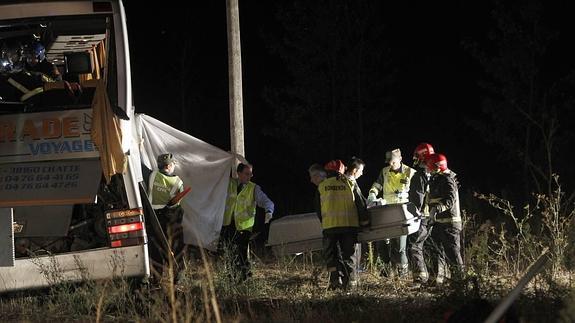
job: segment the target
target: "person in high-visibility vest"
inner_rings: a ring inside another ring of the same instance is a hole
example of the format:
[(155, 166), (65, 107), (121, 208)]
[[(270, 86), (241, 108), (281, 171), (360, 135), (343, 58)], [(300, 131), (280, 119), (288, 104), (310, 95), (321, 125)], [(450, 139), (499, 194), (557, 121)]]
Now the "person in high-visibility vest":
[[(390, 165), (383, 168), (377, 180), (373, 184), (369, 192), (368, 199), (368, 206), (380, 204), (394, 204), (407, 203), (409, 200), (409, 193), (410, 181), (416, 170), (402, 163), (402, 158), (400, 148), (385, 152), (386, 161)], [(397, 272), (400, 277), (405, 277), (408, 272), (408, 260), (406, 251), (407, 239), (407, 234), (396, 238), (379, 241), (375, 244), (385, 265), (381, 272), (382, 276), (387, 276), (391, 274), (391, 265), (397, 266)], [(376, 199), (381, 192), (382, 198)]]
[(168, 239), (172, 241), (173, 252), (178, 258), (178, 254), (183, 250), (184, 244), (181, 224), (183, 216), (183, 212), (179, 202), (172, 204), (170, 202), (177, 194), (183, 191), (183, 182), (174, 172), (176, 166), (174, 157), (169, 152), (158, 156), (157, 161), (158, 169), (153, 171), (149, 177), (148, 198)]
[(328, 177), (317, 186), (320, 196), (320, 208), (316, 211), (321, 219), (324, 255), (329, 276), (329, 289), (349, 288), (350, 278), (355, 275), (352, 256), (355, 251), (355, 244), (357, 240), (357, 235), (360, 225), (368, 225), (369, 222), (360, 223), (360, 219), (367, 219), (367, 210), (365, 206), (361, 207), (359, 199), (355, 197), (353, 183), (343, 175), (345, 168), (344, 164), (337, 159), (326, 164), (325, 168), (328, 172)]
[(462, 278), (464, 271), (464, 266), (461, 254), (461, 242), (462, 220), (460, 210), (458, 187), (458, 183), (456, 178), (456, 174), (447, 167), (447, 158), (442, 154), (431, 154), (426, 160), (426, 166), (428, 171), (432, 174), (429, 183), (429, 191), (427, 202), (429, 207), (430, 219), (434, 223), (431, 238), (438, 247), (437, 254), (439, 267), (436, 276), (435, 281), (438, 285), (443, 283), (445, 278), (446, 268), (448, 267), (451, 273), (451, 279), (457, 279)]
[(248, 248), (253, 227), (255, 222), (256, 206), (262, 207), (265, 211), (265, 222), (267, 225), (273, 216), (274, 208), (274, 204), (266, 194), (262, 191), (261, 187), (251, 181), (253, 174), (253, 169), (252, 165), (240, 163), (237, 167), (238, 178), (230, 178), (223, 223), (220, 236), (221, 248), (225, 248), (228, 252), (228, 259), (231, 263), (233, 279), (241, 282), (252, 276), (248, 254)]

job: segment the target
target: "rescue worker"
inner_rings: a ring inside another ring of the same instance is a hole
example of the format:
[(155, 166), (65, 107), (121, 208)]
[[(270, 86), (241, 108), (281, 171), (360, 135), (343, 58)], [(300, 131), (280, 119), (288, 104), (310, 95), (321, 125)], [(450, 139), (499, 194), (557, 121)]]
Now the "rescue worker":
[(416, 171), (410, 182), (409, 197), (409, 201), (414, 205), (417, 212), (420, 217), (420, 226), (418, 232), (408, 236), (408, 247), (414, 282), (416, 284), (423, 284), (427, 282), (429, 277), (424, 257), (424, 245), (431, 232), (431, 227), (428, 223), (429, 215), (429, 210), (426, 204), (426, 197), (429, 191), (428, 181), (429, 182), (430, 175), (427, 171), (425, 162), (427, 157), (434, 153), (434, 148), (429, 143), (421, 143), (415, 149), (413, 156), (413, 166)]
[(262, 190), (260, 186), (251, 181), (253, 174), (253, 169), (252, 165), (240, 163), (237, 167), (238, 178), (230, 178), (227, 197), (222, 230), (220, 236), (222, 245), (219, 248), (226, 248), (229, 252), (229, 265), (231, 269), (232, 278), (238, 282), (242, 282), (252, 276), (248, 256), (250, 239), (255, 221), (256, 209), (257, 205), (265, 210), (265, 224), (269, 223), (273, 215), (274, 209), (274, 204)]
[[(347, 166), (345, 173), (345, 175), (352, 184), (355, 199), (359, 209), (366, 210), (366, 212), (361, 214), (363, 221), (360, 217), (360, 224), (363, 228), (369, 224), (369, 219), (367, 214), (367, 200), (363, 195), (361, 189), (357, 183), (357, 179), (362, 176), (365, 166), (365, 162), (358, 158), (352, 157)], [(362, 244), (358, 242), (355, 245), (355, 250), (352, 258), (354, 266), (354, 270), (351, 277), (350, 284), (355, 287), (359, 282), (359, 272), (361, 269), (361, 262)]]
[(28, 44), (25, 50), (26, 54), (26, 59), (25, 70), (31, 73), (35, 73), (40, 74), (45, 82), (62, 81), (69, 95), (74, 96), (78, 96), (82, 94), (82, 88), (78, 82), (69, 82), (64, 80), (56, 65), (49, 61), (46, 56), (46, 51), (44, 45), (38, 41), (33, 41), (32, 43)]
[[(164, 232), (168, 240), (171, 244), (170, 247), (178, 264), (181, 264), (183, 260), (184, 240), (182, 230), (182, 219), (184, 214), (179, 201), (175, 202), (171, 200), (184, 189), (184, 184), (180, 178), (174, 174), (176, 163), (173, 155), (169, 153), (158, 155), (157, 161), (158, 165), (158, 169), (152, 172), (148, 180), (148, 198)], [(160, 257), (165, 260), (165, 255), (158, 255), (155, 250), (151, 258)]]
[[(409, 201), (409, 193), (410, 181), (416, 170), (402, 163), (402, 158), (400, 148), (385, 152), (386, 162), (390, 165), (383, 168), (377, 180), (373, 184), (369, 192), (368, 199), (368, 206), (379, 204), (384, 205), (406, 203)], [(381, 273), (384, 277), (392, 273), (387, 270), (391, 270), (394, 265), (400, 278), (406, 276), (408, 272), (408, 260), (406, 252), (407, 234), (399, 237), (378, 242), (377, 244), (384, 266)], [(377, 199), (381, 192), (382, 199)]]
[(12, 44), (3, 44), (2, 47), (0, 61), (0, 100), (16, 102), (19, 101), (25, 101), (39, 93), (43, 93), (43, 82), (45, 81), (39, 73), (30, 73), (24, 69), (26, 60), (23, 46), (19, 43)]
[(308, 170), (310, 181), (311, 182), (316, 186), (318, 186), (327, 176), (327, 174), (324, 168), (324, 167), (319, 164), (315, 164), (311, 165)]
[(44, 92), (44, 86), (45, 82), (63, 81), (65, 88), (70, 96), (79, 96), (82, 92), (82, 87), (77, 83), (64, 81), (59, 71), (55, 65), (47, 60), (44, 46), (39, 41), (34, 41), (23, 46), (19, 43), (9, 46), (3, 45), (0, 61), (1, 68), (0, 83), (0, 99), (5, 100), (20, 101), (24, 102)]
[(354, 270), (352, 256), (355, 250), (354, 246), (357, 241), (357, 235), (360, 222), (360, 214), (367, 216), (366, 209), (360, 207), (354, 196), (353, 184), (344, 176), (345, 166), (340, 160), (333, 160), (324, 166), (329, 176), (317, 186), (320, 196), (320, 208), (315, 211), (322, 220), (323, 246), (326, 265), (329, 275), (329, 289), (347, 288)]
[(177, 194), (183, 191), (183, 181), (174, 173), (176, 165), (174, 157), (170, 152), (157, 156), (157, 163), (158, 169), (153, 171), (150, 175), (149, 180), (148, 198), (157, 216), (161, 226), (171, 244), (172, 250), (177, 259), (181, 258), (181, 253), (184, 248), (183, 236), (181, 223), (183, 216), (183, 212), (179, 201), (173, 203), (172, 200)]
[[(314, 209), (318, 211), (321, 207), (320, 200), (320, 196), (319, 192), (317, 188), (322, 181), (326, 179), (327, 173), (325, 169), (322, 165), (315, 163), (309, 167), (308, 172), (310, 178), (310, 182), (316, 186), (314, 200)], [(320, 222), (322, 221), (320, 213), (316, 213)]]
[(26, 49), (26, 60), (25, 69), (30, 72), (35, 72), (40, 73), (48, 78), (53, 81), (62, 81), (62, 76), (57, 67), (52, 63), (47, 60), (46, 55), (45, 48), (40, 42), (36, 41), (28, 45)]
[(463, 274), (463, 262), (461, 254), (461, 247), (460, 238), (462, 227), (462, 221), (460, 213), (458, 186), (456, 175), (447, 167), (447, 160), (445, 156), (441, 154), (431, 154), (427, 159), (426, 163), (427, 169), (431, 174), (429, 184), (428, 207), (429, 205), (430, 218), (434, 223), (431, 237), (437, 246), (437, 255), (439, 268), (436, 278), (436, 283), (441, 284), (444, 282), (446, 265), (450, 269), (452, 278), (461, 278)]

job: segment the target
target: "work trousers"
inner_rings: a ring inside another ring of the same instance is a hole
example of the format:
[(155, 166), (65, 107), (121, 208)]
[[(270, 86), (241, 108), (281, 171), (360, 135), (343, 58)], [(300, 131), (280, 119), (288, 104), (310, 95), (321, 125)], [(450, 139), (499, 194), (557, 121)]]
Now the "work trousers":
[(415, 279), (421, 279), (426, 282), (429, 276), (424, 256), (424, 245), (431, 233), (431, 229), (428, 225), (428, 219), (422, 217), (419, 230), (415, 233), (411, 234), (408, 238), (409, 246), (409, 254), (411, 262), (412, 271)]
[(251, 231), (243, 230), (237, 231), (236, 229), (234, 221), (229, 225), (222, 227), (220, 238), (220, 244), (219, 249), (224, 253), (224, 259), (232, 277), (236, 280), (242, 281), (251, 276), (251, 267), (248, 256), (248, 249), (251, 233)]
[(463, 273), (463, 260), (461, 254), (461, 234), (462, 226), (460, 222), (454, 223), (441, 223), (435, 222), (431, 234), (435, 248), (434, 252), (437, 256), (438, 264), (438, 268), (437, 277), (442, 278), (445, 274), (445, 269), (450, 269), (452, 278), (459, 278)]
[(359, 279), (359, 272), (361, 271), (362, 267), (361, 261), (362, 257), (362, 243), (355, 243), (354, 248), (354, 252), (352, 256), (352, 260), (353, 266), (354, 269), (350, 275), (351, 282), (352, 281), (356, 281), (356, 283)]
[(393, 269), (394, 265), (397, 269), (399, 274), (403, 275), (407, 273), (408, 264), (408, 260), (406, 251), (407, 239), (407, 234), (399, 237), (395, 238), (377, 241), (377, 247), (379, 255), (384, 265), (384, 268), (382, 274), (387, 277), (388, 272), (384, 272), (388, 269)]
[(355, 251), (355, 245), (357, 241), (357, 233), (353, 232), (341, 233), (326, 233), (324, 230), (323, 237), (323, 242), (324, 256), (327, 269), (330, 274), (330, 287), (347, 287), (351, 277), (356, 277), (356, 272), (352, 257)]
[(183, 211), (180, 207), (175, 207), (173, 208), (166, 208), (155, 210), (158, 220), (166, 238), (167, 239), (174, 256), (179, 265), (182, 265), (184, 260), (185, 244), (184, 244), (182, 227)]

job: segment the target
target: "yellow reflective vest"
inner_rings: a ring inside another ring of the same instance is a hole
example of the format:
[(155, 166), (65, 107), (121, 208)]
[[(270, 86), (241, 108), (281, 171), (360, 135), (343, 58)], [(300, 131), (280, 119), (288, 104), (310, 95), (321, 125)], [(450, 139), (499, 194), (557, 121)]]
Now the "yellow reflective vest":
[(323, 230), (340, 227), (358, 227), (359, 225), (357, 209), (355, 203), (352, 189), (352, 185), (346, 178), (330, 177), (321, 182), (318, 187), (320, 195), (322, 226)]
[(391, 170), (389, 166), (383, 168), (376, 182), (372, 186), (368, 193), (377, 195), (381, 192), (385, 204), (390, 204), (407, 203), (409, 200), (409, 188), (411, 179), (415, 173), (414, 169), (403, 164), (402, 163), (400, 172), (395, 172)]
[(231, 178), (228, 188), (228, 193), (226, 203), (226, 208), (224, 214), (224, 219), (223, 226), (230, 225), (233, 217), (235, 224), (236, 230), (240, 231), (243, 230), (251, 231), (254, 225), (256, 210), (256, 203), (254, 195), (256, 184), (252, 182), (245, 184), (238, 195), (237, 190), (239, 181), (235, 178)]
[(181, 179), (177, 176), (173, 175), (166, 175), (156, 170), (150, 176), (149, 190), (148, 191), (150, 203), (152, 204), (152, 208), (156, 210), (164, 208), (171, 199), (179, 192), (183, 191), (183, 183)]

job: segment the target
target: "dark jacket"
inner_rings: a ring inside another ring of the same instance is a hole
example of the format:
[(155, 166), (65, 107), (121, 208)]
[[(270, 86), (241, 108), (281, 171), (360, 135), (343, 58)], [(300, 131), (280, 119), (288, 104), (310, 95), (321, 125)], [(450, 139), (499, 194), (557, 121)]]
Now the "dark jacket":
[(353, 185), (353, 191), (355, 203), (357, 209), (359, 221), (360, 226), (365, 226), (369, 225), (369, 216), (367, 210), (367, 200), (363, 195), (361, 189), (357, 183), (355, 179), (352, 179), (348, 177), (348, 179)]
[(432, 175), (432, 176), (429, 182), (429, 190), (428, 203), (431, 209), (435, 208), (437, 211), (435, 218), (437, 222), (461, 222), (458, 189), (458, 185), (455, 173), (448, 170), (445, 172)]
[(418, 167), (416, 172), (411, 179), (409, 191), (409, 200), (416, 208), (419, 212), (423, 212), (423, 209), (429, 181), (428, 177), (423, 169)]
[(53, 81), (61, 81), (62, 79), (61, 75), (57, 74), (57, 69), (54, 65), (54, 64), (50, 62), (46, 59), (45, 59), (32, 66), (26, 63), (26, 70), (30, 72), (34, 72), (41, 73), (46, 76), (50, 78)]

